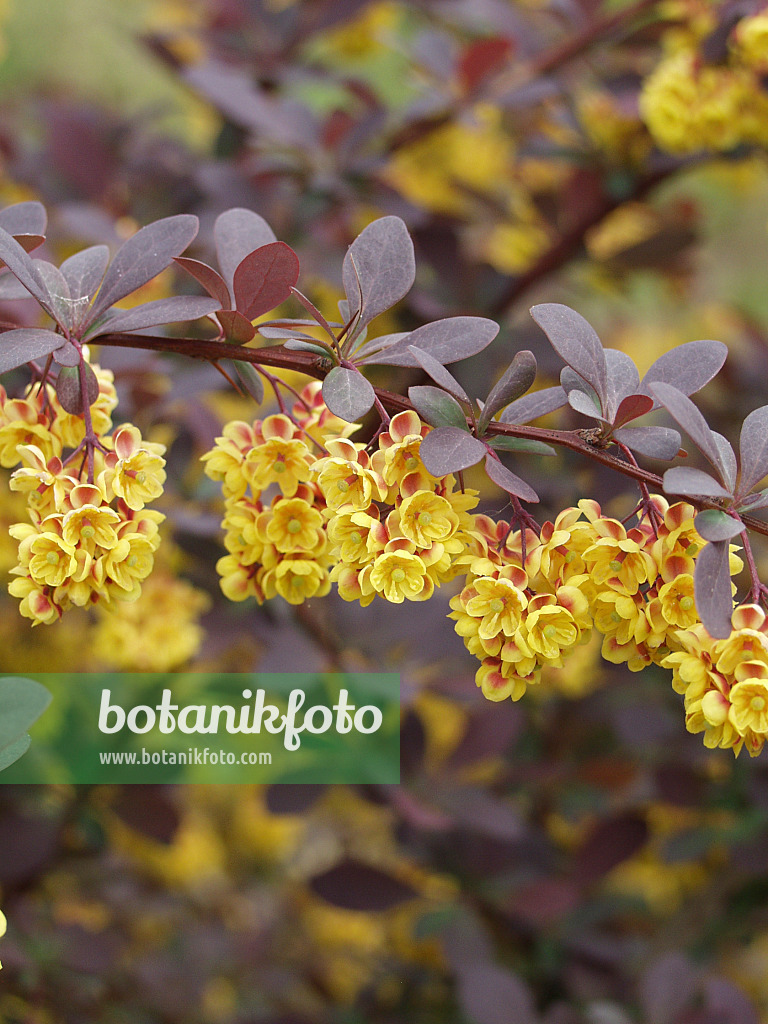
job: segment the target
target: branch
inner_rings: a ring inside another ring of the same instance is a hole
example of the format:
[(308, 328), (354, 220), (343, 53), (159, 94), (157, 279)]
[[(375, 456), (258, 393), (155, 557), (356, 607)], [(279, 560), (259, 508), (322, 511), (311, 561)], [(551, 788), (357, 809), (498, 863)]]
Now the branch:
[[(282, 345), (256, 349), (236, 346), (223, 342), (208, 340), (170, 338), (157, 336), (115, 333), (100, 336), (97, 344), (109, 347), (132, 348), (183, 354), (188, 357), (201, 358), (211, 362), (222, 359), (232, 359), (297, 371), (316, 379), (323, 379), (328, 372), (323, 359), (311, 353), (287, 350)], [(572, 450), (658, 492), (663, 491), (662, 478), (655, 473), (633, 465), (585, 440), (581, 431), (554, 430), (524, 425), (515, 425), (492, 422), (488, 428), (488, 435), (499, 434), (542, 441)], [(391, 413), (415, 409), (404, 396), (375, 387), (378, 400)], [(750, 515), (742, 515), (741, 519), (752, 532), (768, 537), (768, 524)], [(685, 497), (694, 507), (722, 510), (723, 506), (714, 499)]]

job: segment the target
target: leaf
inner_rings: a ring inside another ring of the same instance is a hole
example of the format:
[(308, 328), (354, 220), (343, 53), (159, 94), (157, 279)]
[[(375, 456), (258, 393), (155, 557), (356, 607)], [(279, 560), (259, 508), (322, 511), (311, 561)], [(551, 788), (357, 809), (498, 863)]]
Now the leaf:
[(486, 426), (497, 412), (528, 391), (535, 381), (537, 366), (535, 356), (528, 350), (518, 351), (507, 369), (491, 390), (486, 400), (478, 425), (479, 434), (484, 434)]
[(666, 353), (654, 362), (645, 375), (641, 384), (641, 390), (645, 393), (653, 395), (649, 385), (660, 382), (674, 385), (679, 391), (688, 396), (698, 391), (716, 375), (724, 363), (728, 353), (728, 347), (719, 341), (701, 340), (685, 343)]
[(21, 677), (10, 676), (0, 679), (0, 751), (24, 737), (32, 725), (43, 713), (51, 702), (51, 695), (47, 689), (36, 681)]
[[(82, 390), (80, 384), (80, 367), (62, 367), (56, 379), (56, 396), (61, 404), (61, 408), (74, 416), (83, 416), (83, 405)], [(98, 379), (91, 368), (84, 361), (86, 387), (89, 407), (98, 397)]]
[(25, 734), (2, 749), (0, 751), (0, 772), (17, 761), (29, 748), (31, 743), (31, 739), (29, 735)]
[(611, 349), (605, 349), (604, 354), (607, 368), (606, 387), (606, 405), (605, 416), (612, 423), (621, 404), (626, 398), (637, 393), (640, 389), (640, 382), (639, 373), (635, 364), (631, 357), (622, 351)]
[(612, 420), (614, 427), (619, 427), (647, 413), (654, 407), (654, 403), (653, 399), (646, 395), (640, 394), (631, 394), (624, 398), (619, 405)]
[(407, 294), (415, 280), (415, 261), (413, 244), (405, 224), (398, 216), (387, 216), (372, 222), (358, 236), (349, 248), (344, 258), (342, 270), (343, 287), (349, 304), (349, 315), (360, 312), (359, 327), (364, 326), (381, 313), (390, 308)]
[(67, 331), (71, 329), (73, 307), (67, 282), (60, 270), (55, 266), (47, 261), (34, 259), (34, 265), (45, 287), (50, 300), (49, 305), (49, 310), (57, 323)]
[(233, 287), (236, 308), (248, 319), (252, 320), (278, 306), (291, 295), (291, 288), (295, 285), (299, 275), (299, 261), (295, 253), (286, 243), (278, 241), (261, 247), (245, 257), (234, 272)]
[(515, 452), (525, 454), (531, 454), (539, 456), (555, 456), (557, 453), (555, 449), (549, 445), (536, 440), (505, 435), (495, 435), (485, 438), (495, 450)]
[(728, 490), (732, 493), (735, 489), (737, 477), (737, 462), (735, 453), (729, 441), (721, 434), (713, 430), (712, 433), (721, 458), (721, 465), (723, 472), (724, 482)]
[(506, 467), (489, 453), (485, 457), (485, 472), (491, 480), (508, 493), (528, 502), (538, 502), (539, 498), (535, 491), (524, 481)]
[[(75, 415), (83, 415), (83, 406), (79, 371), (79, 367), (64, 366), (59, 372), (56, 382), (56, 394), (59, 401), (66, 412)], [(99, 382), (92, 368), (86, 363), (82, 363), (85, 369), (87, 396), (89, 406), (95, 402), (99, 395)]]
[(37, 358), (49, 354), (58, 348), (68, 343), (62, 335), (49, 330), (38, 328), (20, 328), (5, 332), (0, 337), (0, 374), (5, 372)]
[(422, 441), (419, 451), (420, 458), (429, 472), (434, 476), (439, 477), (458, 472), (479, 462), (487, 453), (485, 444), (459, 427), (439, 427), (427, 434)]
[(738, 507), (742, 510), (756, 510), (768, 506), (768, 487), (760, 491), (749, 495), (740, 502)]
[(219, 215), (214, 226), (214, 238), (220, 270), (230, 294), (233, 295), (233, 280), (236, 269), (248, 254), (277, 240), (275, 234), (264, 218), (252, 211), (244, 208), (232, 208)]
[(723, 511), (707, 509), (698, 513), (694, 522), (697, 532), (706, 540), (711, 542), (728, 541), (745, 530), (741, 522)]
[(242, 345), (253, 339), (257, 333), (255, 328), (243, 314), (235, 310), (227, 310), (221, 309), (216, 312), (216, 316), (222, 327), (226, 341), (236, 345)]
[[(67, 283), (71, 299), (76, 303), (85, 300), (91, 301), (95, 295), (101, 283), (109, 261), (109, 248), (105, 245), (95, 245), (76, 253), (61, 264), (60, 270)], [(74, 316), (75, 322), (82, 322), (87, 303), (83, 302), (83, 316)]]
[(100, 335), (117, 332), (129, 332), (170, 323), (195, 320), (219, 310), (219, 303), (217, 299), (200, 296), (174, 296), (157, 300), (125, 310), (117, 311), (103, 318), (86, 331), (84, 338), (91, 340)]
[(428, 353), (442, 364), (450, 363), (470, 357), (485, 349), (498, 334), (499, 327), (494, 321), (479, 317), (463, 316), (442, 319), (425, 325), (397, 340), (382, 351), (373, 355), (366, 355), (363, 361), (380, 365), (418, 366), (410, 352), (410, 347), (414, 346)]
[(680, 434), (674, 429), (662, 427), (623, 427), (613, 432), (613, 437), (635, 452), (646, 457), (668, 461), (676, 457), (680, 448), (681, 440)]
[(53, 353), (54, 360), (58, 365), (66, 367), (77, 367), (80, 363), (82, 357), (79, 349), (71, 342), (67, 342)]
[(711, 429), (697, 407), (677, 388), (669, 384), (656, 382), (650, 385), (651, 394), (660, 402), (687, 433), (717, 471), (722, 482), (726, 484), (727, 474), (718, 444)]
[(675, 494), (712, 497), (730, 497), (729, 492), (721, 486), (722, 485), (706, 472), (692, 467), (673, 467), (665, 472), (663, 478), (663, 486), (666, 493)]
[(750, 413), (745, 419), (741, 429), (740, 440), (741, 475), (739, 487), (739, 492), (743, 494), (747, 493), (768, 474), (768, 405), (759, 408)]
[(364, 343), (360, 342), (364, 332), (359, 335), (354, 348), (356, 361), (359, 365), (365, 362), (378, 363), (377, 353), (381, 352), (394, 346), (406, 338), (410, 337), (413, 332), (406, 331), (382, 335), (370, 339)]
[(574, 871), (579, 883), (586, 884), (595, 882), (616, 866), (634, 855), (645, 845), (648, 839), (648, 826), (643, 818), (632, 812), (624, 812), (598, 822), (592, 830), (575, 855)]
[(198, 230), (198, 218), (192, 215), (181, 214), (161, 219), (143, 227), (119, 248), (105, 275), (86, 322), (91, 324), (113, 305), (145, 284), (170, 265), (173, 259), (181, 254), (195, 238)]
[(375, 392), (369, 381), (357, 371), (337, 366), (330, 371), (323, 382), (322, 389), (323, 399), (331, 412), (348, 422), (354, 422), (368, 412), (375, 400)]
[(601, 412), (590, 397), (581, 391), (575, 389), (568, 392), (568, 404), (576, 411), (585, 416), (602, 420)]
[(414, 346), (410, 346), (410, 351), (415, 361), (415, 365), (420, 365), (441, 387), (455, 398), (471, 406), (471, 402), (468, 396), (460, 384), (440, 362), (427, 352), (421, 350)]
[(694, 596), (696, 608), (702, 623), (713, 639), (724, 639), (730, 636), (733, 605), (731, 582), (729, 567), (729, 545), (727, 541), (707, 543), (697, 557), (694, 573)]
[(21, 245), (25, 252), (30, 253), (44, 243), (46, 237), (36, 234), (14, 234), (13, 236), (17, 242)]
[(499, 422), (514, 424), (523, 424), (557, 410), (567, 404), (567, 395), (561, 385), (549, 388), (543, 389), (518, 399), (505, 408), (500, 417)]
[(426, 385), (409, 387), (408, 396), (410, 401), (423, 420), (434, 427), (445, 426), (453, 426), (468, 431), (465, 415), (461, 407), (455, 399), (443, 389)]
[(414, 898), (418, 895), (413, 888), (379, 869), (350, 858), (342, 861), (329, 870), (310, 879), (309, 884), (314, 893), (332, 905), (347, 910), (371, 912), (386, 911), (403, 902)]
[(263, 379), (250, 363), (242, 360), (235, 360), (233, 363), (235, 370), (240, 381), (257, 404), (261, 404), (264, 397), (264, 388)]
[(45, 235), (47, 223), (47, 214), (44, 206), (39, 201), (25, 201), (7, 207), (0, 211), (0, 227), (10, 235), (26, 234)]
[(50, 303), (50, 297), (44, 282), (35, 266), (35, 262), (15, 239), (0, 227), (0, 259), (48, 313), (53, 316)]
[(288, 338), (285, 342), (283, 347), (290, 351), (308, 351), (318, 355), (324, 358), (332, 358), (333, 354), (331, 348), (323, 346), (319, 340), (307, 341), (296, 338)]
[(219, 300), (220, 306), (224, 309), (230, 309), (232, 302), (229, 290), (225, 281), (215, 270), (203, 262), (186, 257), (175, 257), (174, 261), (200, 283), (210, 296)]
[(552, 303), (534, 306), (531, 310), (531, 316), (547, 335), (554, 349), (568, 365), (593, 387), (604, 411), (607, 404), (607, 371), (606, 358), (600, 340), (591, 325), (579, 314), (565, 305)]

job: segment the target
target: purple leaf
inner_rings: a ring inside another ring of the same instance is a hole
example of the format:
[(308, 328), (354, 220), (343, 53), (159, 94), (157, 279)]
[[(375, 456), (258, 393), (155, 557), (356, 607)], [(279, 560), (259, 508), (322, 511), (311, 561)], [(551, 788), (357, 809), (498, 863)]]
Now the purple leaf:
[(561, 408), (567, 404), (567, 395), (564, 389), (558, 385), (554, 387), (546, 388), (519, 398), (506, 407), (502, 413), (499, 422), (514, 424), (523, 424)]
[(66, 339), (61, 335), (49, 330), (36, 328), (21, 328), (4, 332), (0, 338), (0, 374), (5, 372), (42, 356), (47, 355), (67, 343)]
[(35, 261), (29, 256), (17, 241), (0, 227), (0, 259), (47, 312), (51, 314), (50, 299), (47, 289), (35, 265)]
[(613, 423), (614, 427), (619, 427), (649, 412), (654, 406), (653, 399), (646, 395), (640, 394), (632, 394), (625, 397), (619, 405), (613, 418)]
[(28, 234), (33, 235), (45, 235), (47, 223), (47, 216), (45, 208), (39, 201), (25, 201), (7, 207), (0, 212), (0, 227), (10, 235)]
[[(83, 409), (79, 367), (73, 366), (65, 366), (59, 372), (56, 382), (56, 393), (61, 406), (69, 413), (76, 415), (82, 415)], [(87, 398), (89, 406), (95, 402), (99, 395), (99, 383), (93, 370), (88, 364), (84, 362), (86, 380)]]
[(603, 419), (600, 410), (589, 396), (580, 390), (574, 389), (568, 393), (568, 403), (573, 409), (581, 414), (592, 418)]
[(14, 234), (13, 236), (21, 246), (25, 252), (30, 253), (42, 245), (45, 240), (44, 236), (36, 234)]
[(199, 282), (211, 297), (218, 299), (222, 309), (231, 309), (231, 297), (226, 283), (222, 277), (212, 268), (200, 261), (186, 257), (177, 257), (173, 260)]
[(343, 285), (349, 305), (350, 315), (360, 312), (358, 327), (362, 327), (404, 297), (412, 286), (415, 276), (415, 261), (413, 244), (405, 224), (398, 216), (387, 216), (374, 221), (365, 228), (350, 246), (344, 258), (342, 270)]
[(428, 353), (414, 346), (410, 346), (409, 350), (414, 360), (415, 365), (419, 365), (446, 391), (459, 400), (471, 405), (470, 399), (460, 384), (444, 366), (441, 362)]
[(434, 476), (439, 477), (458, 472), (479, 462), (487, 453), (485, 444), (459, 427), (440, 427), (427, 434), (420, 446), (419, 455), (428, 471)]
[(746, 511), (757, 510), (768, 506), (768, 488), (745, 497), (739, 505), (739, 508)]
[(666, 493), (711, 497), (730, 497), (730, 493), (716, 480), (706, 472), (692, 467), (673, 467), (665, 472), (663, 478), (663, 486)]
[(55, 350), (53, 354), (55, 362), (62, 367), (74, 367), (78, 366), (81, 360), (81, 352), (70, 340), (63, 345)]
[[(355, 357), (358, 364), (361, 364), (365, 362), (378, 363), (377, 353), (381, 352), (392, 347), (404, 339), (409, 338), (412, 332), (406, 331), (379, 336), (366, 341), (358, 347), (355, 347)], [(340, 307), (347, 304), (340, 301)]]
[(488, 452), (485, 459), (485, 471), (489, 478), (498, 486), (508, 493), (528, 502), (538, 502), (539, 498), (535, 491), (524, 481), (509, 470)]
[(567, 364), (594, 389), (604, 410), (607, 403), (607, 369), (605, 353), (598, 337), (591, 325), (578, 313), (565, 305), (551, 303), (534, 306), (530, 312), (534, 320), (545, 332), (555, 350)]
[(221, 325), (227, 341), (237, 345), (245, 344), (255, 336), (256, 330), (249, 320), (238, 311), (222, 309), (216, 312), (216, 316)]
[(348, 422), (354, 422), (371, 408), (375, 400), (375, 392), (369, 381), (357, 371), (337, 366), (332, 369), (323, 381), (322, 392), (324, 400), (331, 412)]
[(503, 408), (519, 397), (527, 392), (534, 382), (537, 370), (537, 364), (533, 353), (527, 350), (517, 352), (508, 368), (491, 390), (486, 400), (478, 426), (478, 431), (482, 433), (497, 411)]
[(118, 311), (102, 319), (87, 332), (85, 337), (90, 340), (100, 335), (117, 332), (129, 332), (165, 324), (194, 320), (217, 311), (220, 307), (217, 299), (198, 296), (175, 296), (168, 298), (157, 300), (125, 310)]
[[(61, 264), (60, 270), (69, 288), (69, 292), (73, 302), (77, 303), (83, 300), (91, 301), (95, 295), (101, 283), (109, 261), (109, 248), (105, 245), (95, 245), (76, 253)], [(82, 320), (80, 316), (75, 320)]]
[(537, 1024), (539, 1019), (530, 989), (524, 980), (505, 969), (492, 963), (471, 962), (460, 970), (458, 981), (458, 991), (462, 1014), (469, 1024)]
[(737, 462), (735, 453), (729, 441), (721, 434), (713, 430), (712, 433), (720, 455), (723, 480), (728, 490), (732, 493), (735, 489), (737, 477)]
[(348, 910), (374, 912), (387, 910), (403, 902), (414, 898), (417, 894), (413, 888), (381, 870), (350, 858), (342, 861), (329, 870), (310, 879), (309, 884), (314, 893), (330, 904)]
[(236, 308), (250, 321), (273, 309), (289, 297), (299, 275), (299, 262), (295, 253), (286, 243), (278, 241), (262, 246), (246, 256), (234, 271), (233, 288)]
[(768, 404), (755, 410), (746, 417), (742, 426), (740, 438), (741, 477), (738, 491), (742, 494), (747, 494), (768, 472)]
[(293, 337), (286, 340), (283, 347), (287, 350), (292, 351), (307, 351), (312, 352), (325, 358), (333, 357), (333, 353), (331, 349), (315, 339), (311, 341)]
[(409, 350), (412, 345), (428, 353), (442, 364), (450, 363), (470, 357), (485, 349), (497, 335), (499, 328), (494, 321), (479, 317), (463, 316), (443, 319), (425, 325), (397, 340), (380, 353), (366, 356), (366, 362), (382, 365), (418, 366)]
[(605, 412), (606, 418), (613, 422), (621, 403), (628, 397), (640, 391), (640, 380), (637, 368), (631, 357), (622, 351), (611, 349), (605, 349), (604, 354), (607, 368), (606, 391), (606, 398), (607, 404)]
[(8, 270), (0, 275), (0, 299), (9, 300), (30, 299), (32, 296), (26, 287)]
[(408, 398), (422, 419), (432, 426), (453, 426), (468, 431), (465, 414), (456, 400), (444, 389), (428, 386), (414, 386), (408, 389)]
[(216, 220), (214, 227), (214, 238), (221, 275), (227, 285), (230, 294), (233, 294), (233, 280), (236, 269), (247, 255), (261, 247), (277, 240), (273, 230), (261, 216), (250, 210), (242, 208), (233, 208), (221, 214)]
[(728, 541), (745, 530), (744, 525), (740, 521), (722, 511), (711, 509), (707, 509), (698, 513), (695, 519), (695, 527), (699, 534), (706, 540), (711, 542)]
[(646, 457), (668, 461), (676, 456), (680, 448), (681, 438), (678, 432), (670, 428), (660, 427), (623, 427), (613, 432), (613, 437), (635, 452)]
[(709, 340), (701, 340), (683, 344), (663, 355), (653, 363), (642, 380), (641, 391), (653, 395), (648, 385), (660, 382), (673, 385), (685, 395), (691, 395), (699, 390), (714, 377), (721, 368), (728, 354), (727, 346), (720, 342)]
[(249, 394), (253, 397), (257, 404), (261, 404), (264, 397), (264, 388), (263, 379), (250, 363), (240, 360), (234, 360), (233, 364), (239, 379)]
[(733, 607), (732, 588), (729, 567), (729, 545), (727, 541), (707, 543), (697, 557), (694, 574), (694, 597), (697, 610), (702, 623), (711, 636), (716, 639), (724, 639), (730, 636)]
[(117, 302), (144, 285), (171, 264), (174, 258), (180, 255), (194, 239), (198, 230), (198, 218), (192, 215), (181, 214), (156, 221), (142, 228), (119, 248), (107, 271), (86, 322), (90, 324)]
[(649, 386), (652, 396), (660, 401), (681, 427), (686, 431), (697, 446), (718, 472), (722, 482), (726, 484), (727, 474), (718, 444), (711, 429), (697, 407), (680, 391), (675, 387), (666, 383), (655, 382)]
[(506, 451), (550, 457), (557, 454), (556, 450), (549, 445), (536, 440), (516, 437), (509, 435), (496, 435), (488, 436), (487, 441), (496, 451)]
[(593, 883), (606, 874), (614, 867), (636, 854), (648, 841), (648, 828), (645, 820), (636, 813), (629, 811), (599, 821), (590, 832), (575, 856), (574, 872), (579, 883)]
[(67, 282), (60, 270), (55, 266), (47, 261), (35, 259), (33, 262), (50, 298), (49, 305), (50, 311), (58, 324), (66, 330), (70, 330), (72, 326), (72, 319), (73, 307)]

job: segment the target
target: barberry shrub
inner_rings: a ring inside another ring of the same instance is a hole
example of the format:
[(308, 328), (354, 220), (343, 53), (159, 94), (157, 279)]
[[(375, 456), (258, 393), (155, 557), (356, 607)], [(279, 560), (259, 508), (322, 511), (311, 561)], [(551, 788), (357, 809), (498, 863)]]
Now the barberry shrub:
[[(642, 378), (630, 356), (603, 346), (589, 323), (566, 305), (538, 304), (530, 312), (563, 362), (559, 385), (532, 391), (538, 368), (532, 352), (519, 350), (483, 400), (471, 397), (445, 365), (471, 357), (492, 343), (499, 326), (487, 318), (455, 315), (399, 334), (368, 334), (372, 322), (406, 295), (416, 277), (413, 245), (403, 221), (393, 215), (371, 222), (350, 246), (341, 267), (345, 298), (330, 321), (297, 288), (299, 261), (256, 212), (235, 208), (219, 216), (214, 231), (220, 270), (182, 255), (198, 231), (196, 217), (176, 215), (143, 228), (120, 248), (110, 265), (107, 247), (96, 246), (71, 256), (59, 267), (30, 255), (44, 237), (45, 212), (31, 201), (0, 212), (0, 256), (7, 267), (5, 296), (34, 297), (54, 326), (5, 330), (0, 351), (2, 372), (28, 365), (32, 378), (17, 398), (0, 391), (0, 463), (11, 471), (10, 488), (26, 497), (27, 519), (10, 527), (19, 549), (9, 589), (33, 625), (54, 623), (70, 608), (135, 602), (152, 570), (163, 514), (150, 507), (164, 491), (166, 450), (129, 423), (112, 428), (117, 399), (111, 374), (92, 360), (92, 345), (140, 347), (232, 362), (243, 387), (260, 403), (269, 384), (279, 410), (261, 418), (230, 421), (203, 460), (206, 474), (223, 488), (225, 549), (217, 565), (222, 592), (232, 601), (283, 599), (293, 606), (326, 595), (334, 584), (344, 601), (422, 602), (452, 583), (451, 612), (456, 631), (479, 663), (476, 682), (488, 700), (518, 699), (540, 682), (543, 669), (560, 668), (597, 631), (604, 659), (636, 672), (655, 664), (671, 670), (674, 689), (684, 695), (686, 727), (712, 746), (759, 754), (768, 735), (768, 591), (757, 574), (748, 531), (768, 532), (753, 514), (768, 505), (768, 489), (758, 489), (768, 470), (768, 405), (749, 413), (741, 430), (740, 459), (690, 400), (723, 366), (728, 351), (719, 341), (690, 341), (657, 360)], [(560, 444), (638, 482), (638, 507), (621, 523), (587, 496), (541, 524), (530, 509), (540, 500), (518, 464), (512, 471), (502, 459), (519, 455), (546, 457)], [(174, 296), (118, 310), (113, 307), (175, 261), (205, 289), (208, 297)], [(432, 380), (400, 395), (375, 389), (365, 374), (372, 364), (413, 368)], [(464, 472), (477, 464), (509, 498), (505, 519), (478, 512), (479, 491), (464, 485)], [(216, 327), (215, 337), (182, 339), (135, 333), (161, 324), (205, 318)], [(682, 433), (711, 470), (675, 464), (660, 478), (640, 465), (636, 457), (673, 462), (684, 455)], [(568, 431), (531, 427), (530, 422), (565, 405), (585, 419), (585, 427)], [(293, 296), (309, 318), (264, 316)], [(299, 390), (266, 367), (300, 370), (313, 379)], [(376, 421), (368, 441), (352, 439), (371, 410)], [(675, 427), (637, 422), (657, 410), (667, 413)], [(747, 563), (750, 581), (742, 594), (732, 580)]]

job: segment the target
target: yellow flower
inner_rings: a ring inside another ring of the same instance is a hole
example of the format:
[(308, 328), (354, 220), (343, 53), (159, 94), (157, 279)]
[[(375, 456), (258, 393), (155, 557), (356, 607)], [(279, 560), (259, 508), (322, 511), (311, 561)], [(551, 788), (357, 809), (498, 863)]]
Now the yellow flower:
[(490, 658), (483, 660), (475, 676), (476, 684), (482, 691), (484, 696), (491, 701), (498, 702), (509, 697), (514, 701), (518, 700), (525, 694), (528, 684), (529, 680), (513, 672), (504, 673), (505, 666), (497, 659)]
[(291, 604), (300, 604), (310, 598), (323, 596), (330, 591), (330, 579), (327, 571), (316, 561), (298, 556), (289, 555), (264, 573), (262, 584), (265, 598), (268, 599), (278, 594)]
[(477, 634), (483, 639), (491, 639), (502, 633), (507, 637), (513, 637), (520, 624), (523, 612), (528, 602), (523, 589), (527, 581), (522, 570), (516, 570), (512, 579), (502, 576), (496, 579), (492, 577), (479, 577), (467, 589), (465, 608), (468, 615), (481, 620)]
[(427, 574), (425, 565), (421, 557), (404, 550), (384, 552), (376, 558), (372, 565), (366, 566), (362, 574), (373, 589), (392, 603), (402, 603), (404, 599), (419, 601), (428, 599), (433, 594), (434, 584)]
[(8, 588), (9, 593), (15, 597), (21, 598), (19, 609), (21, 615), (31, 619), (34, 625), (54, 622), (60, 617), (61, 611), (49, 598), (44, 590), (27, 577), (21, 577), (11, 581)]
[(729, 721), (743, 737), (750, 731), (768, 736), (768, 668), (764, 663), (748, 662), (739, 666), (737, 673), (739, 680), (731, 689), (729, 694), (730, 706), (728, 713)]
[(447, 499), (431, 492), (419, 491), (404, 500), (399, 507), (400, 529), (405, 537), (412, 541), (420, 548), (428, 548), (434, 541), (445, 541), (455, 533), (459, 523), (459, 517)]
[(124, 426), (114, 435), (114, 452), (107, 456), (104, 477), (104, 489), (111, 488), (114, 495), (123, 499), (128, 507), (135, 511), (140, 510), (148, 503), (161, 495), (166, 477), (164, 469), (165, 461), (162, 457), (164, 446), (143, 441), (138, 430), (131, 426)]
[(30, 545), (29, 573), (36, 583), (53, 587), (61, 585), (74, 571), (77, 565), (74, 547), (64, 541), (58, 533), (46, 531), (38, 535)]
[(127, 594), (140, 593), (140, 581), (144, 580), (152, 570), (154, 559), (153, 548), (147, 538), (136, 532), (122, 537), (115, 546), (104, 555), (104, 572), (107, 579), (112, 581)]
[(62, 525), (63, 538), (70, 545), (83, 544), (91, 550), (97, 545), (106, 549), (111, 549), (118, 543), (118, 537), (115, 527), (121, 520), (119, 514), (107, 506), (98, 506), (91, 504), (85, 504), (71, 510), (65, 514)]
[(370, 461), (364, 451), (362, 444), (358, 446), (345, 439), (328, 440), (326, 447), (331, 455), (315, 462), (312, 468), (317, 474), (317, 483), (330, 509), (344, 511), (354, 510), (361, 511), (367, 510), (373, 500), (381, 500), (386, 492), (382, 479), (377, 472), (370, 468)]
[(658, 594), (664, 619), (671, 625), (684, 629), (693, 625), (698, 619), (694, 599), (694, 583), (692, 575), (683, 573), (661, 587)]
[(302, 550), (318, 554), (320, 548), (324, 546), (322, 514), (303, 498), (282, 498), (274, 502), (270, 510), (261, 514), (257, 520), (256, 529), (261, 540), (273, 543), (279, 552), (288, 552)]
[(579, 629), (571, 612), (559, 604), (553, 595), (536, 595), (528, 604), (525, 620), (526, 638), (528, 644), (544, 664), (559, 665), (564, 651), (576, 645), (579, 640)]

